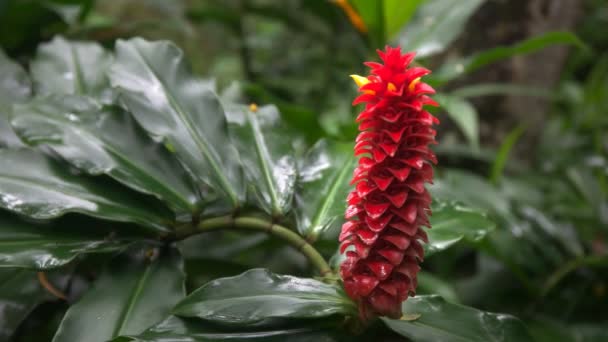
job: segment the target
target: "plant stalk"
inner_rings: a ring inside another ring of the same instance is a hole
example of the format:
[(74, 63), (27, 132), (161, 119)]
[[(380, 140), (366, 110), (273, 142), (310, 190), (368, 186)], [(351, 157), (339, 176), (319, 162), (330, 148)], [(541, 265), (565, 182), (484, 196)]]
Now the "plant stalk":
[(249, 230), (265, 232), (283, 240), (302, 253), (318, 271), (321, 277), (331, 272), (331, 268), (320, 253), (307, 241), (296, 233), (285, 227), (256, 217), (234, 217), (230, 215), (206, 219), (201, 221), (195, 226), (188, 230), (177, 231), (177, 239), (183, 239), (189, 236), (205, 232), (227, 229)]

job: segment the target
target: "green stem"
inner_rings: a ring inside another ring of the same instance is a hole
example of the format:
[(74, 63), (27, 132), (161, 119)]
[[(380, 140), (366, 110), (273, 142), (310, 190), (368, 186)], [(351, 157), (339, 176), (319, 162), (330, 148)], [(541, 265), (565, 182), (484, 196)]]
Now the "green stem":
[(203, 220), (195, 227), (191, 227), (191, 229), (177, 232), (177, 238), (182, 239), (195, 234), (212, 231), (227, 229), (232, 229), (249, 230), (265, 232), (283, 240), (307, 257), (311, 263), (319, 272), (322, 277), (331, 272), (331, 268), (327, 263), (322, 255), (309, 243), (305, 239), (289, 229), (283, 226), (255, 217), (244, 217), (222, 216), (221, 217), (211, 218)]
[(589, 266), (606, 265), (608, 262), (608, 257), (604, 256), (587, 256), (574, 259), (564, 265), (558, 269), (548, 278), (543, 287), (541, 294), (542, 297), (546, 296), (559, 282), (572, 272), (580, 267), (585, 266)]

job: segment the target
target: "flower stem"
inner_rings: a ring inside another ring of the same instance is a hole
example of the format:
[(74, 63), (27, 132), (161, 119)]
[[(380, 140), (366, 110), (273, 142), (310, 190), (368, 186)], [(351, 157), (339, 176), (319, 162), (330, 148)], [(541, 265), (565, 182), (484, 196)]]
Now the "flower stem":
[(331, 268), (327, 263), (322, 255), (309, 243), (305, 239), (289, 229), (285, 227), (265, 220), (260, 218), (244, 216), (243, 217), (221, 216), (200, 221), (197, 226), (190, 230), (180, 231), (177, 232), (177, 238), (182, 239), (195, 234), (212, 231), (227, 229), (249, 230), (265, 232), (283, 240), (302, 253), (319, 272), (322, 277), (331, 272)]

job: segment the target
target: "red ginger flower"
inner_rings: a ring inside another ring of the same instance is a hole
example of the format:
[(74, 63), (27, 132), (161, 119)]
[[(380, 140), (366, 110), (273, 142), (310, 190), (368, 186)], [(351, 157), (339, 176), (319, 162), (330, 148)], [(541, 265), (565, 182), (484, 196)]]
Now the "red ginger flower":
[(435, 144), (435, 131), (431, 125), (439, 123), (438, 119), (423, 109), (424, 105), (438, 106), (427, 94), (434, 94), (434, 89), (419, 80), (430, 70), (420, 67), (408, 67), (416, 53), (401, 54), (401, 48), (386, 47), (386, 51), (377, 51), (384, 63), (365, 62), (371, 69), (371, 75), (365, 77), (351, 75), (363, 94), (356, 98), (352, 104), (366, 103), (365, 109), (357, 117), (360, 132), (356, 140), (355, 155), (361, 155), (351, 183), (357, 185), (347, 198), (348, 206), (345, 216), (348, 221), (344, 224), (340, 235), (341, 253), (346, 252), (346, 258), (340, 269), (346, 292), (358, 303), (361, 317), (366, 320), (378, 315), (401, 318), (401, 303), (414, 294), (417, 286), (417, 273), (424, 254), (420, 241), (427, 242), (427, 236), (422, 226), (430, 227), (429, 221), (431, 197), (423, 184), (432, 182), (433, 174), (431, 163), (436, 164), (436, 158), (428, 144)]

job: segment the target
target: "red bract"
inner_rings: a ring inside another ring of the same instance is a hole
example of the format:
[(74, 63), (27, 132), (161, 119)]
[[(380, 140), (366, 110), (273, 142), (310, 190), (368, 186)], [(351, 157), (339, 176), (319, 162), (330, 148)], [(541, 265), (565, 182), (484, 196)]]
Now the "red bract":
[(357, 117), (360, 133), (356, 139), (355, 155), (360, 156), (352, 181), (356, 186), (347, 198), (348, 206), (345, 216), (348, 221), (344, 224), (340, 235), (341, 253), (346, 252), (346, 259), (341, 266), (341, 274), (347, 294), (357, 302), (362, 319), (367, 320), (375, 316), (401, 317), (401, 303), (415, 294), (419, 264), (423, 259), (422, 241), (427, 242), (427, 236), (422, 226), (430, 227), (429, 221), (431, 197), (423, 184), (432, 182), (433, 174), (431, 163), (436, 164), (436, 158), (428, 145), (436, 143), (434, 125), (440, 121), (424, 109), (425, 105), (438, 106), (427, 94), (434, 94), (433, 88), (419, 80), (431, 71), (421, 67), (408, 67), (416, 54), (412, 53), (401, 54), (401, 48), (386, 47), (385, 51), (377, 51), (384, 64), (370, 62), (364, 63), (372, 69), (368, 77), (352, 76), (363, 94), (356, 98), (352, 104), (366, 103), (365, 108)]

